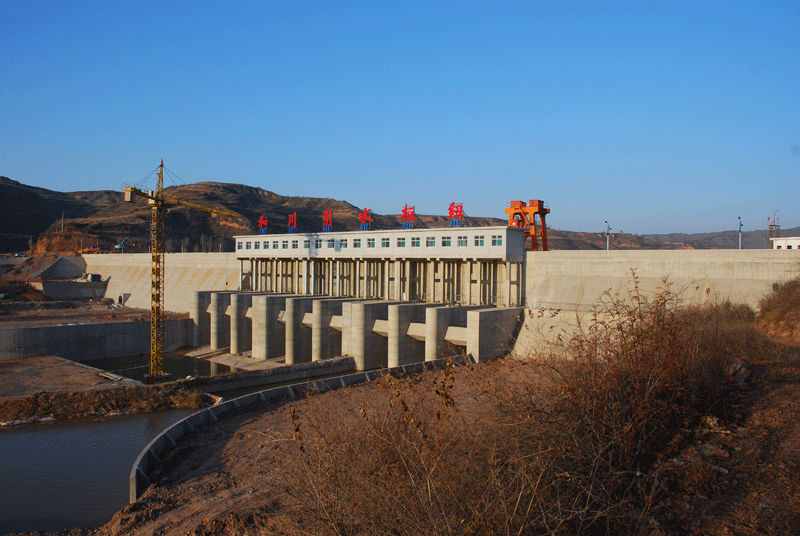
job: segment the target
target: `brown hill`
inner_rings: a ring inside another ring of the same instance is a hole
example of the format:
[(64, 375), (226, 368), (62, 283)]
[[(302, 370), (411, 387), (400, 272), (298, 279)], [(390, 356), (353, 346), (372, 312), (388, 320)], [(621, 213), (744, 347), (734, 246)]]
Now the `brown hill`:
[[(0, 252), (35, 251), (77, 251), (97, 244), (109, 252), (126, 238), (125, 252), (145, 252), (149, 250), (150, 207), (143, 198), (135, 198), (133, 203), (124, 203), (122, 191), (60, 192), (28, 186), (0, 176)], [(171, 206), (166, 217), (166, 251), (233, 251), (233, 236), (258, 232), (257, 222), (261, 214), (268, 219), (267, 233), (286, 233), (289, 216), (296, 212), (298, 232), (319, 231), (322, 227), (322, 215), (325, 210), (332, 210), (333, 232), (359, 229), (358, 215), (362, 209), (340, 199), (283, 196), (270, 191), (244, 185), (213, 182), (201, 182), (165, 188), (165, 196), (198, 204), (230, 210), (240, 215), (239, 219), (222, 217), (182, 206)], [(738, 233), (733, 230), (719, 233), (652, 235), (611, 234), (610, 241), (611, 249), (688, 249), (733, 248), (738, 246)], [(548, 233), (550, 249), (606, 249), (605, 233), (577, 232), (550, 229)], [(372, 229), (388, 229), (401, 227), (400, 215), (372, 214)], [(445, 227), (450, 223), (446, 216), (417, 214), (416, 228)], [(766, 248), (768, 243), (766, 231), (743, 233), (743, 245), (747, 248)], [(466, 226), (504, 225), (505, 218), (467, 217), (462, 224)]]

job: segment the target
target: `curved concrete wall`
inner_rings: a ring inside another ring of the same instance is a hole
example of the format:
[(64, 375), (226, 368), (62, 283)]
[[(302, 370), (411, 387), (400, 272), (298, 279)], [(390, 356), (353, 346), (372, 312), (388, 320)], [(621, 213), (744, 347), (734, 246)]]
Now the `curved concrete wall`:
[(265, 400), (292, 400), (303, 396), (308, 392), (317, 393), (358, 384), (370, 382), (385, 374), (405, 374), (416, 373), (426, 369), (443, 368), (450, 360), (461, 365), (466, 359), (462, 356), (453, 358), (442, 359), (432, 362), (416, 363), (392, 369), (376, 370), (273, 388), (229, 400), (208, 408), (203, 409), (181, 420), (162, 432), (149, 443), (136, 459), (132, 468), (129, 479), (129, 500), (132, 504), (142, 495), (151, 482), (148, 475), (167, 453), (175, 448), (178, 440), (188, 433), (194, 432), (198, 428), (217, 421), (232, 409), (252, 406)]

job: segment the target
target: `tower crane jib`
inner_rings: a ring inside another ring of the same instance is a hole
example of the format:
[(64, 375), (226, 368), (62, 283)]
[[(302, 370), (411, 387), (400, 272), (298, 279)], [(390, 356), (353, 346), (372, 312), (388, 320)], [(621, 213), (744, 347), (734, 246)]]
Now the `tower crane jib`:
[(151, 344), (150, 375), (146, 378), (148, 383), (154, 383), (166, 377), (163, 367), (164, 357), (164, 333), (165, 291), (164, 287), (165, 273), (165, 258), (164, 254), (165, 234), (165, 204), (175, 204), (230, 217), (240, 217), (236, 213), (170, 198), (165, 198), (163, 194), (163, 174), (164, 164), (162, 159), (158, 169), (156, 187), (153, 192), (145, 192), (138, 188), (131, 186), (124, 186), (124, 200), (132, 203), (134, 195), (146, 198), (151, 206), (151, 225), (150, 229), (151, 251)]

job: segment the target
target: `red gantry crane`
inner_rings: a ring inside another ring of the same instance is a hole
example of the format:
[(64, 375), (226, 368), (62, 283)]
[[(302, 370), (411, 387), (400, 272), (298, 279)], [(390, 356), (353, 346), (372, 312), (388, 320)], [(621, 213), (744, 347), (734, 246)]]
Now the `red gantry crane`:
[[(547, 234), (545, 217), (550, 211), (544, 202), (540, 200), (529, 200), (528, 205), (523, 201), (510, 201), (510, 207), (504, 210), (509, 216), (508, 226), (515, 227), (525, 227), (525, 238), (530, 237), (533, 251), (538, 251), (538, 241), (537, 237), (541, 236), (542, 240), (542, 251), (548, 251)], [(541, 230), (537, 232), (536, 216), (539, 215), (540, 226)]]
[(164, 164), (162, 159), (158, 168), (156, 189), (150, 192), (146, 192), (134, 186), (124, 186), (124, 200), (132, 203), (134, 195), (146, 198), (151, 206), (151, 226), (150, 230), (151, 250), (151, 346), (150, 375), (146, 377), (146, 383), (154, 383), (167, 377), (163, 370), (164, 348), (164, 282), (165, 205), (170, 204), (184, 206), (211, 213), (231, 217), (240, 218), (238, 214), (172, 198), (163, 197), (163, 174)]

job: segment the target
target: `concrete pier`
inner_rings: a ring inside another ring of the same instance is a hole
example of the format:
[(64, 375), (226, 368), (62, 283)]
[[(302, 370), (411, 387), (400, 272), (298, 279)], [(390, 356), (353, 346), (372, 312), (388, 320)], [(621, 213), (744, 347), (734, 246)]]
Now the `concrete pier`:
[[(307, 297), (291, 297), (286, 299), (285, 308), (282, 318), (285, 325), (285, 364), (292, 364), (312, 361), (312, 339), (311, 314), (313, 310), (313, 302), (319, 298)], [(310, 316), (306, 324), (306, 315)]]
[(419, 303), (401, 303), (388, 305), (388, 317), (387, 366), (391, 368), (425, 360), (425, 344), (424, 335), (411, 329), (412, 324), (423, 325), (424, 327), (426, 311), (432, 305)]
[(504, 355), (511, 350), (512, 335), (519, 322), (524, 321), (524, 307), (508, 307), (506, 308), (497, 308), (470, 310), (466, 312), (467, 319), (466, 326), (466, 354), (476, 361), (483, 360)]
[(311, 357), (313, 362), (333, 358), (342, 355), (342, 335), (341, 326), (337, 329), (331, 325), (335, 316), (341, 318), (343, 302), (354, 300), (343, 298), (335, 298), (333, 299), (317, 299), (312, 302), (312, 323), (311, 327), (312, 337)]
[(194, 291), (190, 305), (190, 318), (192, 321), (192, 345), (196, 347), (205, 346), (210, 344), (210, 314), (209, 309), (211, 301), (211, 291)]
[[(467, 311), (484, 308), (486, 307), (478, 305), (471, 306), (438, 306), (428, 308), (425, 312), (425, 361), (431, 361), (451, 355), (447, 339), (448, 328), (452, 326), (467, 328)], [(462, 346), (460, 338), (450, 343)]]
[[(369, 301), (343, 302), (343, 322), (345, 317), (349, 317), (349, 323), (343, 325), (343, 347), (347, 347), (350, 355), (354, 357), (356, 365), (356, 370), (362, 371), (381, 367), (386, 365), (388, 357), (388, 343), (385, 337), (374, 331), (376, 320), (387, 320), (389, 302), (382, 300)], [(345, 338), (349, 344), (344, 343)]]
[(230, 324), (231, 328), (230, 337), (230, 353), (236, 355), (251, 350), (252, 346), (252, 323), (251, 318), (247, 316), (248, 311), (251, 307), (254, 294), (248, 293), (231, 293), (230, 318)]
[(227, 291), (225, 292), (215, 292), (211, 293), (209, 306), (210, 316), (210, 330), (209, 345), (212, 350), (217, 350), (230, 347), (230, 318), (227, 313), (231, 302), (231, 292)]
[(252, 358), (257, 359), (271, 359), (285, 355), (286, 335), (286, 328), (284, 323), (279, 320), (280, 313), (285, 309), (287, 297), (288, 298), (296, 295), (257, 294), (253, 296), (251, 312), (252, 326)]

